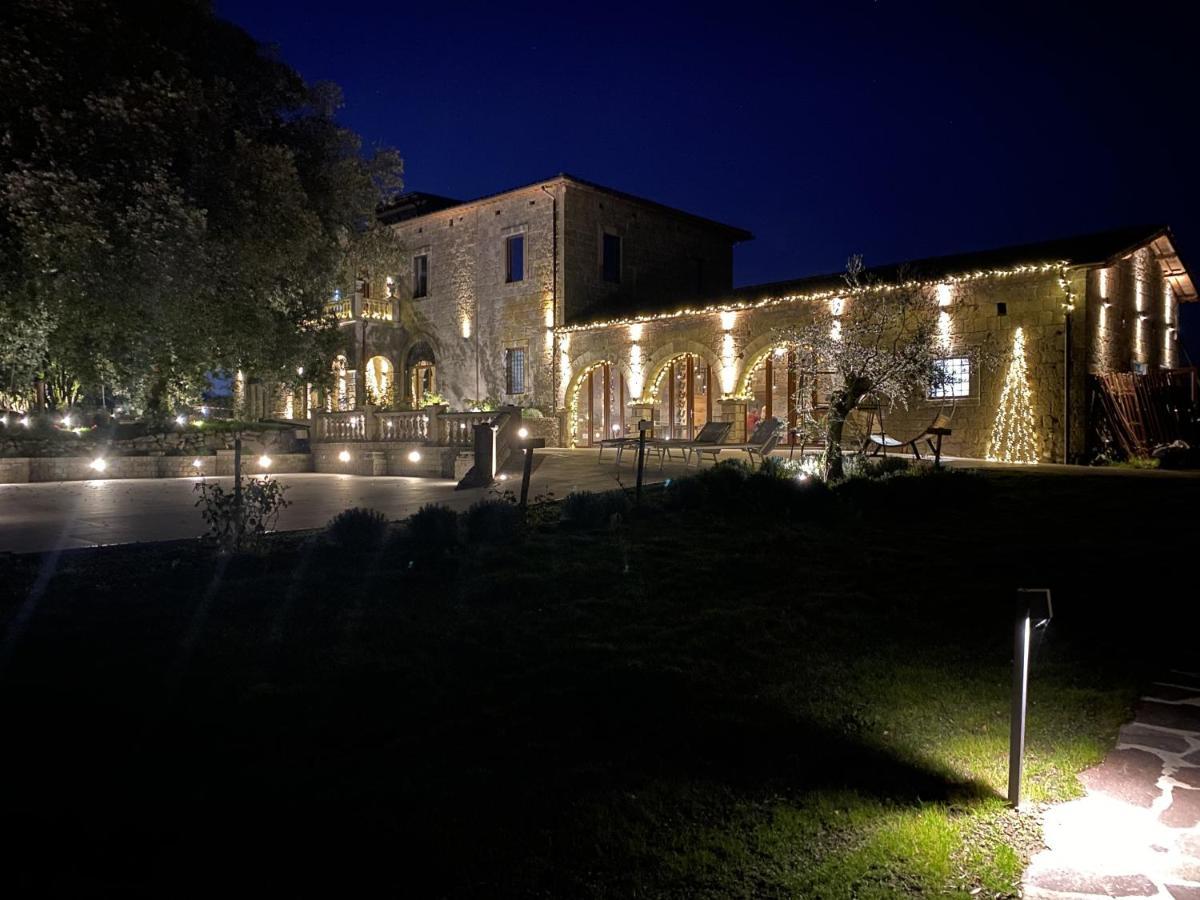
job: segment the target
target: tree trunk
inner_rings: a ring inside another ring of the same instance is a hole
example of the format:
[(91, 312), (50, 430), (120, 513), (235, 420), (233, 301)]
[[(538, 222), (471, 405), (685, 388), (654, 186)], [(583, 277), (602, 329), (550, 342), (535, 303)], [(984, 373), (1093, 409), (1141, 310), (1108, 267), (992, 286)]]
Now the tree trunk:
[(826, 419), (826, 446), (823, 461), (824, 478), (826, 482), (841, 480), (844, 476), (844, 472), (842, 452), (842, 443), (845, 423), (849, 412), (832, 406)]

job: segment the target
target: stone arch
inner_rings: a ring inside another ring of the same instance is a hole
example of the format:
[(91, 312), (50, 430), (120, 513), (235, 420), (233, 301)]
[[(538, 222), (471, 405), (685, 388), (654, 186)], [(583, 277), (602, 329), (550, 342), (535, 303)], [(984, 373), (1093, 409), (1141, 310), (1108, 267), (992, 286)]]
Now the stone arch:
[(364, 381), (367, 401), (387, 406), (394, 402), (398, 376), (397, 368), (390, 356), (384, 353), (375, 353), (368, 358), (364, 365)]
[(436, 367), (441, 353), (439, 344), (433, 336), (425, 333), (418, 333), (411, 336), (398, 356), (400, 363), (396, 377), (397, 383), (401, 386), (403, 393), (410, 401), (419, 405), (421, 398), (416, 391), (426, 389), (424, 385), (418, 387), (414, 385), (414, 372), (419, 368), (429, 370), (427, 389), (434, 394), (439, 390), (436, 379)]
[(736, 396), (745, 396), (749, 394), (750, 380), (756, 370), (771, 353), (778, 347), (786, 345), (778, 336), (770, 334), (764, 334), (751, 341), (744, 347), (742, 355), (743, 366), (737, 378), (735, 392)]
[(721, 368), (720, 360), (712, 349), (695, 341), (676, 338), (654, 352), (644, 367), (645, 373), (642, 396), (647, 402), (651, 401), (657, 384), (670, 362), (678, 357), (689, 354), (699, 357), (715, 372), (719, 372)]
[(570, 377), (567, 381), (563, 397), (563, 407), (566, 413), (566, 419), (568, 434), (566, 443), (570, 446), (578, 446), (577, 424), (579, 411), (578, 405), (580, 393), (587, 375), (607, 363), (625, 384), (631, 383), (632, 371), (627, 363), (620, 360), (620, 355), (606, 350), (590, 350), (582, 353), (570, 361)]

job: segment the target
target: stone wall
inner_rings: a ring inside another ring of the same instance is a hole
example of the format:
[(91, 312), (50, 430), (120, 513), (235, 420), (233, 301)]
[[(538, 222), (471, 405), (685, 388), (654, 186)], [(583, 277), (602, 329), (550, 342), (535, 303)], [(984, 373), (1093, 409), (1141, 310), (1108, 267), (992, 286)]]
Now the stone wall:
[[(953, 402), (914, 397), (907, 408), (885, 411), (886, 433), (906, 440), (922, 432), (940, 412), (953, 410), (953, 434), (942, 447), (946, 454), (978, 458), (986, 456), (1017, 328), (1022, 329), (1041, 461), (1063, 461), (1066, 445), (1065, 293), (1057, 266), (1037, 272), (954, 283), (946, 310), (949, 344), (946, 356), (965, 356), (971, 360), (971, 395)], [(689, 353), (712, 371), (716, 396), (746, 394), (751, 374), (779, 344), (777, 329), (802, 321), (809, 308), (828, 299), (801, 299), (777, 305), (722, 314), (716, 311), (564, 332), (563, 336), (563, 387), (559, 402), (570, 411), (576, 405), (580, 381), (591, 367), (607, 362), (626, 380), (626, 396), (651, 406), (664, 402), (660, 378), (670, 360)], [(1073, 318), (1073, 368), (1070, 389), (1070, 445), (1072, 457), (1083, 450), (1086, 415), (1085, 381), (1089, 366), (1088, 347), (1093, 338), (1085, 304), (1089, 274), (1082, 270), (1070, 270), (1066, 282), (1077, 303)], [(859, 416), (850, 429), (865, 432), (865, 416)], [(714, 397), (714, 418), (727, 415)]]
[[(231, 431), (190, 427), (176, 431), (158, 432), (131, 438), (108, 440), (86, 433), (73, 440), (70, 434), (65, 434), (53, 441), (40, 439), (36, 433), (25, 435), (10, 429), (6, 435), (0, 436), (0, 456), (48, 457), (53, 456), (86, 456), (93, 458), (97, 455), (132, 456), (154, 454), (169, 454), (189, 457), (234, 449), (235, 434)], [(296, 453), (300, 440), (295, 429), (260, 429), (242, 431), (243, 447), (247, 453)]]
[[(494, 397), (505, 403), (549, 408), (553, 401), (549, 385), (550, 348), (553, 336), (554, 204), (561, 204), (564, 189), (561, 183), (548, 187), (549, 194), (537, 187), (506, 193), (491, 199), (426, 215), (393, 225), (406, 246), (406, 265), (397, 282), (399, 314), (397, 324), (375, 323), (368, 327), (367, 354), (382, 353), (402, 372), (409, 349), (422, 340), (434, 349), (438, 390), (454, 409), (464, 408), (464, 400)], [(526, 350), (526, 390), (520, 394), (506, 393), (505, 349), (516, 348)], [(505, 282), (505, 239), (518, 233), (524, 237), (524, 277), (521, 281)], [(413, 300), (412, 257), (428, 255), (428, 295)]]
[(473, 453), (460, 448), (431, 446), (419, 443), (372, 441), (368, 442), (335, 442), (318, 444), (312, 451), (312, 470), (321, 473), (373, 476), (400, 476), (455, 479), (460, 479), (473, 462)]
[[(566, 323), (654, 306), (659, 309), (674, 303), (719, 295), (731, 289), (733, 272), (732, 240), (727, 230), (666, 209), (570, 182), (566, 193), (564, 235), (566, 276), (564, 305)], [(602, 242), (605, 232), (621, 237), (621, 280), (615, 283), (604, 280), (602, 269)]]
[[(95, 457), (33, 457), (0, 459), (0, 483), (7, 484), (44, 482), (213, 476), (231, 476), (233, 472), (233, 451), (221, 450), (214, 455), (192, 456), (104, 456), (105, 468), (101, 471), (91, 467)], [(265, 473), (286, 474), (311, 471), (311, 457), (304, 453), (278, 453), (269, 455), (270, 465), (265, 468), (259, 464), (260, 454), (243, 452), (243, 475), (248, 476)]]
[(1098, 267), (1088, 273), (1086, 292), (1086, 313), (1088, 333), (1091, 337), (1087, 349), (1087, 368), (1092, 375), (1131, 371), (1140, 365), (1150, 369), (1161, 367), (1173, 368), (1179, 365), (1178, 337), (1178, 301), (1169, 287), (1163, 268), (1148, 247), (1142, 247), (1110, 267)]

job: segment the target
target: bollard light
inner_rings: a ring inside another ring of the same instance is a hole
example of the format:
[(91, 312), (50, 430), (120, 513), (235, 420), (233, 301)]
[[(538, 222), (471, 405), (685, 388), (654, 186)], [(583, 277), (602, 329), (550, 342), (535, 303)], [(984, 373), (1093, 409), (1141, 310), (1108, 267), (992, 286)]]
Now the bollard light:
[(1022, 775), (1028, 686), (1030, 642), (1032, 631), (1047, 625), (1052, 617), (1051, 593), (1049, 589), (1018, 589), (1017, 594), (1014, 627), (1014, 649), (1011, 709), (1008, 800), (1014, 808), (1019, 807)]

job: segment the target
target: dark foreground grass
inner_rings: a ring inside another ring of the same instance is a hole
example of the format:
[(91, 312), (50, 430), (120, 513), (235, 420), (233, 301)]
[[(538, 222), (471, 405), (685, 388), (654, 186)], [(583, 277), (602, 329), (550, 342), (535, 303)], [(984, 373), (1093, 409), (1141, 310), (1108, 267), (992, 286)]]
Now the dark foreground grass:
[(267, 557), (220, 559), (191, 544), (4, 559), (6, 657), (0, 677), (7, 883), (22, 893), (165, 895), (208, 892), (361, 893), (379, 885), (400, 896), (802, 896), (807, 897), (1012, 896), (1037, 826), (1004, 807), (1012, 591), (1019, 586), (1051, 586), (1059, 615), (1035, 650), (1027, 794), (1045, 802), (1075, 793), (1075, 773), (1107, 752), (1139, 680), (1189, 644), (1178, 571), (1188, 568), (1197, 483), (1180, 477), (999, 475), (856, 485), (790, 514), (654, 506), (616, 528), (542, 526), (517, 545), (478, 545), (451, 558), (416, 563), (396, 544), (355, 556), (310, 536), (282, 536)]

